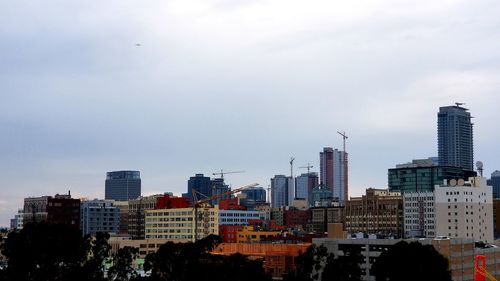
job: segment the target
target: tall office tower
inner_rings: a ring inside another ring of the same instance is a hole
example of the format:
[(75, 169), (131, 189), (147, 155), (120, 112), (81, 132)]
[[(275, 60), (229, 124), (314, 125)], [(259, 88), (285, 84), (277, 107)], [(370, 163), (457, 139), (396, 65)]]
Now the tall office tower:
[[(202, 174), (195, 174), (195, 176), (190, 178), (188, 181), (188, 190), (187, 194), (182, 194), (184, 195), (192, 200), (193, 200), (193, 189), (194, 189), (198, 192), (196, 195), (198, 199), (201, 199), (212, 196), (212, 185), (210, 177), (206, 177)], [(200, 193), (204, 195), (197, 194)]]
[(105, 200), (111, 200), (124, 201), (138, 198), (141, 194), (141, 180), (139, 171), (114, 171), (109, 173), (108, 171), (105, 183)]
[(288, 177), (284, 175), (275, 175), (271, 180), (271, 206), (274, 208), (278, 208), (284, 206), (288, 206), (289, 202), (289, 192), (288, 188), (290, 180), (290, 177)]
[(491, 178), (487, 181), (487, 185), (492, 186), (493, 195), (493, 198), (500, 198), (500, 171), (496, 170), (491, 174)]
[(333, 164), (334, 166), (333, 159), (333, 148), (329, 147), (325, 147), (321, 153), (320, 151), (320, 183), (325, 186), (331, 191), (333, 190)]
[(324, 152), (320, 152), (320, 182), (325, 185), (332, 192), (334, 200), (338, 200), (342, 205), (348, 198), (348, 167), (347, 162), (348, 158), (348, 154), (343, 151), (329, 147), (325, 147), (323, 151)]
[(310, 205), (312, 204), (312, 192), (315, 187), (318, 186), (318, 174), (313, 172), (308, 172), (310, 173), (302, 173), (300, 176), (296, 177), (296, 198), (300, 198), (305, 199), (309, 206)]
[(248, 210), (254, 210), (256, 206), (263, 205), (267, 204), (266, 203), (266, 192), (264, 188), (262, 187), (252, 187), (241, 191), (242, 196), (243, 195), (240, 199), (240, 204), (243, 206), (247, 207)]
[(464, 169), (472, 171), (473, 169), (473, 125), (471, 122), (471, 115), (466, 108), (461, 107), (459, 102), (456, 106), (452, 106), (440, 107), (438, 114), (438, 149), (439, 165), (446, 166), (453, 166), (460, 167)]
[[(223, 178), (215, 178), (210, 180), (212, 189), (211, 193), (213, 197), (215, 195), (220, 195), (228, 192), (231, 190), (228, 185), (225, 184)], [(213, 200), (212, 199), (211, 204), (213, 205), (220, 204), (218, 203), (222, 200), (229, 199), (233, 197), (231, 194), (229, 194)]]

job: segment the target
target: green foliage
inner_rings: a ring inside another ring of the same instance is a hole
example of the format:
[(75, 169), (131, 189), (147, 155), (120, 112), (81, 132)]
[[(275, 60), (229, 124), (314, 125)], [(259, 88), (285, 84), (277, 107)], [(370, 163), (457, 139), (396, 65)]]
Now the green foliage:
[(447, 259), (438, 252), (430, 245), (423, 245), (417, 242), (408, 243), (404, 241), (401, 241), (385, 252), (381, 254), (372, 267), (371, 274), (375, 276), (377, 281), (414, 281), (429, 280), (452, 281)]
[(138, 277), (136, 272), (132, 266), (133, 261), (138, 257), (138, 249), (133, 247), (123, 247), (125, 248), (120, 248), (113, 258), (113, 264), (108, 271), (108, 280), (113, 281), (127, 281)]
[(322, 281), (361, 281), (361, 273), (360, 264), (364, 261), (359, 250), (350, 249), (343, 254), (345, 255), (334, 258), (333, 255), (328, 257), (328, 258), (322, 273)]
[(104, 280), (102, 268), (102, 262), (109, 250), (107, 240), (110, 236), (100, 235), (94, 240), (89, 237), (83, 237), (78, 229), (59, 224), (50, 224), (42, 222), (37, 224), (27, 224), (21, 231), (9, 233), (2, 252), (8, 259), (8, 267), (0, 271), (0, 279), (24, 281), (64, 281), (68, 280), (77, 281), (91, 280), (96, 281)]

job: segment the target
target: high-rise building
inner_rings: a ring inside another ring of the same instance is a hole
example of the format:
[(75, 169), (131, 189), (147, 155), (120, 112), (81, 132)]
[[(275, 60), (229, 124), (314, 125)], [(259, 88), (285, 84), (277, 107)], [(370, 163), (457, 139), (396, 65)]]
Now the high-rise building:
[[(206, 177), (202, 174), (195, 174), (195, 176), (190, 178), (188, 181), (188, 190), (186, 194), (182, 194), (187, 197), (189, 197), (192, 201), (193, 199), (193, 189), (195, 189), (197, 193), (196, 196), (199, 199), (204, 199), (204, 198), (212, 196), (212, 183), (210, 177)], [(201, 193), (202, 195), (199, 194)]]
[(256, 206), (263, 205), (267, 204), (266, 203), (266, 192), (264, 188), (262, 187), (253, 187), (242, 190), (241, 193), (242, 195), (240, 199), (240, 204), (245, 207), (249, 210), (254, 210)]
[(496, 170), (491, 174), (491, 178), (488, 180), (487, 184), (492, 187), (493, 194), (493, 198), (500, 198), (500, 171)]
[(338, 200), (342, 205), (348, 198), (348, 167), (347, 163), (348, 155), (346, 152), (331, 148), (332, 147), (325, 147), (321, 153), (320, 151), (320, 183), (324, 184), (332, 193), (334, 198)]
[(80, 228), (83, 235), (89, 234), (94, 235), (98, 232), (104, 232), (112, 234), (118, 234), (120, 226), (120, 212), (119, 208), (113, 205), (113, 201), (105, 200), (101, 200), (96, 199), (90, 200), (82, 201), (80, 207), (81, 218), (80, 219)]
[(124, 201), (138, 198), (141, 194), (141, 180), (139, 171), (115, 171), (107, 173), (105, 184), (105, 200), (119, 200)]
[(271, 206), (274, 208), (278, 208), (283, 206), (287, 206), (292, 202), (289, 199), (289, 189), (290, 177), (283, 175), (275, 175), (271, 180)]
[(311, 205), (312, 203), (312, 192), (315, 187), (318, 186), (318, 174), (313, 172), (308, 172), (310, 173), (302, 173), (300, 176), (296, 177), (296, 198), (300, 198), (305, 199), (308, 204)]
[(467, 170), (473, 170), (473, 125), (471, 121), (471, 115), (466, 108), (461, 107), (459, 103), (455, 106), (450, 106), (440, 107), (438, 114), (438, 149), (439, 165), (446, 166), (453, 166), (460, 167)]
[[(211, 184), (211, 188), (212, 188), (211, 194), (212, 196), (225, 194), (231, 190), (228, 185), (226, 185), (223, 178), (214, 178), (210, 180)], [(233, 197), (233, 195), (229, 194), (222, 196), (211, 201), (211, 204), (214, 205), (218, 204), (222, 200), (229, 199)]]

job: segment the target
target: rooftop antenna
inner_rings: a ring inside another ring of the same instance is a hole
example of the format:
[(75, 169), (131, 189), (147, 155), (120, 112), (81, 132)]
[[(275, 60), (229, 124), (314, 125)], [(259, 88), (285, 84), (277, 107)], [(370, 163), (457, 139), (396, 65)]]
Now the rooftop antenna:
[(483, 177), (483, 163), (481, 161), (477, 161), (476, 164), (477, 169), (481, 177)]

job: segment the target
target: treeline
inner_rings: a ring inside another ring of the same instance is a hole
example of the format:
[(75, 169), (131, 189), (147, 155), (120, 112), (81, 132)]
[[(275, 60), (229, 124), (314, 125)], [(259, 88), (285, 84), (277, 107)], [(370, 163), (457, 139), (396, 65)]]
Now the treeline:
[[(144, 262), (144, 269), (148, 276), (140, 276), (132, 266), (133, 262), (138, 256), (137, 248), (126, 247), (120, 249), (114, 254), (110, 255), (109, 235), (101, 233), (94, 237), (81, 235), (79, 230), (62, 225), (42, 223), (28, 224), (21, 231), (11, 232), (3, 244), (1, 251), (8, 261), (7, 267), (0, 269), (0, 281), (157, 281), (191, 281), (206, 280), (229, 281), (270, 281), (271, 277), (264, 271), (263, 260), (251, 260), (240, 254), (227, 256), (210, 254), (221, 241), (218, 236), (211, 236), (193, 243), (178, 243), (168, 242), (160, 247), (156, 253), (148, 254)], [(434, 250), (433, 246), (423, 246), (418, 242), (410, 243), (402, 242), (395, 245), (391, 250), (384, 252), (372, 267), (372, 272), (377, 280), (437, 280), (450, 281), (451, 277), (446, 259)], [(364, 261), (359, 251), (346, 251), (343, 256), (336, 257), (324, 247), (313, 245), (295, 259), (295, 269), (284, 276), (284, 281), (353, 281), (360, 280), (363, 273), (360, 266)], [(105, 262), (112, 259), (112, 266), (106, 270)]]

